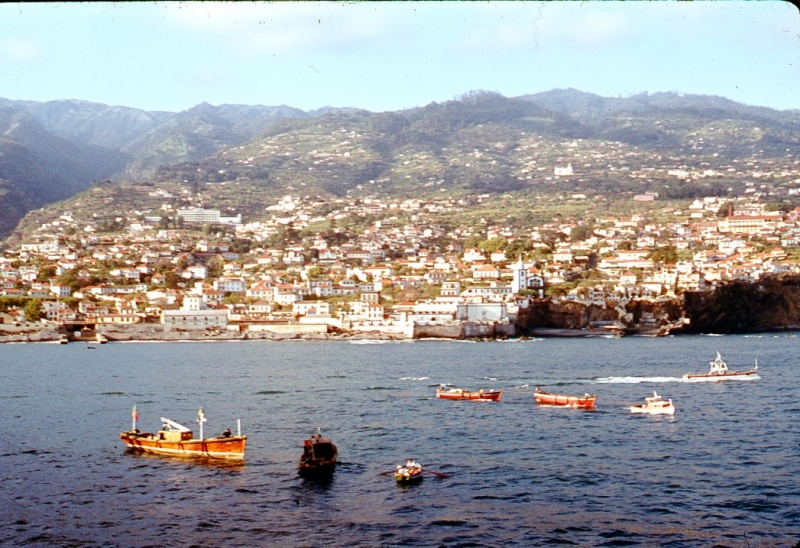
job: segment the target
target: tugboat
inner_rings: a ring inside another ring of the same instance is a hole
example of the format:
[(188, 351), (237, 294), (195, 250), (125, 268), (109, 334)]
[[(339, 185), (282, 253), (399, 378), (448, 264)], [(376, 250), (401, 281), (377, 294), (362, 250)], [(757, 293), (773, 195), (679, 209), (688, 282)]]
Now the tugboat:
[(338, 456), (338, 447), (329, 439), (323, 439), (319, 427), (317, 433), (312, 435), (304, 441), (303, 453), (300, 458), (299, 465), (299, 473), (304, 476), (311, 477), (328, 476), (332, 474), (335, 468)]

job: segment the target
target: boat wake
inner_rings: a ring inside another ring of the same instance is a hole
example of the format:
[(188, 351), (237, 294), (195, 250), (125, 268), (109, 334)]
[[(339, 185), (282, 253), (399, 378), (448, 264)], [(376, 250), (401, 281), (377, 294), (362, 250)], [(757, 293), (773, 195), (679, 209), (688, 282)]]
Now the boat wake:
[(418, 381), (429, 380), (430, 378), (431, 377), (424, 376), (422, 377), (402, 377), (397, 379), (397, 380), (404, 381)]
[(627, 376), (625, 377), (605, 377), (592, 379), (592, 382), (599, 384), (626, 384), (649, 383), (685, 382), (685, 380), (679, 377), (637, 377)]

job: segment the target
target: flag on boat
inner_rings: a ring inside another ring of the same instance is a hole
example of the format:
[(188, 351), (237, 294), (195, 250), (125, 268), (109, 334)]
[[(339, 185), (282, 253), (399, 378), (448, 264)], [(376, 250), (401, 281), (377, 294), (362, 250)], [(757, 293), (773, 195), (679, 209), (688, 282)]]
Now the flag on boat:
[(135, 404), (134, 403), (132, 410), (131, 415), (134, 421), (138, 420), (138, 414), (137, 409)]

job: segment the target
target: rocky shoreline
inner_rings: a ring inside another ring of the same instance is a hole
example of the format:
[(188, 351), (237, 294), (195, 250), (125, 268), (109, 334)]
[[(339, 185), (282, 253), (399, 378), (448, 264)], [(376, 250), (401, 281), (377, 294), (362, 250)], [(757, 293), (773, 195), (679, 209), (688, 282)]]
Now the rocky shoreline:
[[(179, 330), (166, 330), (160, 325), (137, 325), (139, 326), (111, 327), (96, 331), (108, 342), (146, 342), (223, 341), (268, 340), (272, 341), (293, 340), (406, 340), (405, 336), (376, 332), (295, 333), (282, 333), (266, 331), (251, 332)], [(0, 325), (0, 343), (59, 343), (62, 333), (52, 326), (8, 326)], [(96, 343), (97, 339), (93, 336), (79, 339), (70, 338), (70, 342)]]
[[(298, 340), (330, 340), (371, 341), (413, 340), (399, 333), (390, 333), (375, 331), (340, 331), (324, 333), (302, 333), (261, 331), (245, 332), (210, 330), (166, 330), (160, 325), (135, 325), (137, 326), (109, 327), (96, 331), (109, 342), (157, 342), (206, 341), (237, 341), (260, 340), (275, 341)], [(37, 326), (17, 327), (10, 330), (0, 324), (0, 343), (59, 343), (62, 333), (52, 326)], [(528, 336), (512, 338), (561, 338), (565, 337), (586, 338), (610, 336), (608, 332), (598, 332), (594, 330), (549, 328), (534, 329)], [(82, 342), (94, 344), (98, 341), (93, 336), (80, 339), (71, 338), (70, 342)], [(477, 340), (494, 340), (490, 336)], [(458, 339), (452, 337), (435, 337), (438, 339), (446, 338)]]
[[(160, 324), (140, 325), (127, 326), (108, 326), (87, 337), (79, 338), (70, 338), (70, 342), (81, 342), (91, 344), (100, 343), (95, 335), (100, 335), (105, 342), (173, 342), (226, 341), (278, 341), (299, 340), (318, 341), (333, 340), (356, 341), (399, 341), (428, 338), (426, 337), (410, 337), (397, 333), (390, 333), (375, 331), (339, 331), (323, 333), (317, 332), (284, 332), (262, 331), (245, 332), (210, 330), (187, 330), (165, 329)], [(478, 337), (469, 339), (490, 341), (499, 338), (511, 338), (525, 340), (540, 338), (613, 338), (627, 336), (659, 337), (684, 334), (680, 329), (657, 329), (614, 331), (598, 329), (581, 329), (538, 327), (528, 330), (524, 335), (512, 337)], [(22, 326), (0, 325), (0, 343), (59, 343), (63, 333), (51, 325), (40, 326), (31, 324)], [(786, 326), (781, 328), (776, 328), (773, 332), (800, 332), (800, 326)], [(455, 336), (448, 339), (459, 340)], [(440, 340), (447, 337), (436, 337)]]

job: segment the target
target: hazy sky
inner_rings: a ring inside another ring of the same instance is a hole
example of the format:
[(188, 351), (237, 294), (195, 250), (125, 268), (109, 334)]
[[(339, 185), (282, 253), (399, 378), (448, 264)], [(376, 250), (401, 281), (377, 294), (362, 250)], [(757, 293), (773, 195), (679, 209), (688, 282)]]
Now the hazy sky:
[(327, 106), (364, 108), (374, 111), (396, 110), (449, 100), (471, 90), (491, 90), (510, 97), (569, 87), (606, 96), (628, 96), (636, 93), (665, 91), (719, 95), (741, 102), (781, 109), (800, 108), (800, 14), (790, 3), (781, 1), (637, 2), (517, 2), (262, 2), (177, 2), (0, 4), (0, 98), (35, 100), (78, 99), (152, 110), (181, 111), (203, 102), (294, 106), (306, 110)]

